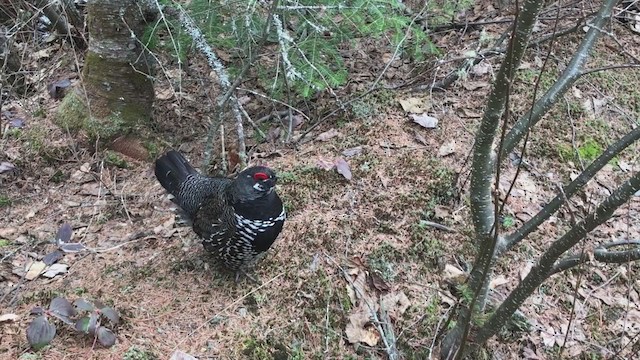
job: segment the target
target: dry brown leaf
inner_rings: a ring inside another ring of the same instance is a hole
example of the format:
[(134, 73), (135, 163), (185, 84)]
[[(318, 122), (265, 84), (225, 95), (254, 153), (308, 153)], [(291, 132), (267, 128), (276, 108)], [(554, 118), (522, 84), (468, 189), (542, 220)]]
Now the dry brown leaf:
[(443, 276), (444, 280), (447, 280), (457, 284), (459, 284), (463, 283), (466, 279), (466, 273), (462, 270), (451, 264), (446, 264), (443, 272)]
[(336, 165), (332, 162), (328, 161), (324, 159), (319, 159), (316, 161), (316, 165), (317, 167), (326, 171), (332, 170), (335, 166)]
[(416, 141), (423, 145), (428, 145), (426, 138), (421, 134), (418, 131), (414, 131), (414, 137)]
[(484, 88), (489, 86), (489, 82), (479, 81), (471, 81), (467, 82), (463, 82), (463, 86), (466, 90), (473, 91), (479, 89)]
[(508, 283), (508, 281), (504, 275), (498, 275), (490, 281), (489, 287), (492, 289), (494, 289), (497, 287), (504, 285)]
[(9, 314), (4, 314), (0, 315), (0, 323), (6, 322), (10, 322), (17, 321), (19, 318), (19, 316), (15, 314), (11, 313), (7, 313)]
[(343, 159), (344, 158), (339, 157), (337, 158), (336, 158), (334, 163), (338, 173), (342, 175), (346, 178), (344, 179), (350, 180), (352, 179), (352, 175), (349, 164)]
[(486, 61), (484, 61), (472, 67), (471, 71), (474, 75), (479, 76), (481, 76), (487, 74), (491, 71), (492, 71), (492, 66)]
[(376, 346), (380, 339), (380, 335), (370, 323), (371, 319), (368, 307), (363, 304), (361, 306), (355, 309), (353, 313), (349, 316), (349, 321), (346, 326), (345, 331), (348, 340), (351, 344), (360, 342), (370, 346)]
[(189, 354), (179, 350), (175, 350), (170, 359), (171, 360), (197, 360), (197, 358)]
[(521, 280), (522, 280), (528, 275), (531, 270), (533, 266), (533, 263), (529, 262), (528, 261), (521, 269), (519, 275)]
[(441, 205), (436, 205), (434, 209), (434, 214), (435, 218), (440, 219), (446, 219), (450, 218), (450, 211), (449, 207)]
[(438, 123), (438, 119), (434, 117), (432, 117), (424, 113), (422, 114), (410, 114), (410, 116), (413, 120), (416, 123), (420, 125), (425, 128), (431, 129), (436, 128)]
[(28, 280), (33, 280), (37, 278), (43, 271), (46, 267), (45, 263), (41, 261), (36, 261), (32, 263), (31, 263), (25, 277)]
[(339, 136), (342, 134), (335, 129), (336, 128), (331, 128), (331, 129), (320, 134), (316, 137), (316, 140), (321, 141), (327, 141), (337, 136)]
[(163, 100), (167, 100), (171, 99), (174, 95), (174, 91), (173, 88), (169, 87), (165, 87), (163, 88), (156, 88), (155, 95), (156, 99)]
[(384, 310), (388, 312), (390, 317), (394, 319), (399, 319), (403, 313), (408, 309), (411, 304), (408, 298), (404, 293), (405, 292), (399, 291), (401, 292), (393, 292), (382, 296), (381, 299), (382, 306)]
[(385, 292), (390, 290), (390, 287), (388, 283), (383, 279), (379, 273), (374, 271), (375, 272), (370, 273), (370, 277), (372, 286), (378, 290), (378, 291)]
[(363, 149), (362, 146), (359, 146), (355, 147), (343, 150), (342, 153), (345, 157), (351, 157), (356, 156), (361, 154)]
[(42, 276), (49, 278), (53, 278), (58, 275), (67, 273), (68, 267), (68, 266), (69, 265), (56, 263), (57, 264), (53, 264), (42, 273)]
[(440, 157), (444, 157), (455, 153), (456, 151), (456, 142), (454, 141), (450, 141), (440, 146), (440, 147), (438, 151), (438, 156)]
[(426, 103), (426, 99), (412, 97), (412, 98), (403, 99), (399, 99), (398, 101), (405, 112), (413, 113), (417, 114), (418, 113), (422, 113), (429, 110), (430, 106)]
[(357, 305), (357, 300), (364, 299), (364, 301), (370, 302), (371, 298), (369, 294), (367, 293), (366, 284), (367, 275), (365, 271), (359, 271), (355, 278), (348, 285), (347, 290), (351, 289), (350, 298), (354, 307)]

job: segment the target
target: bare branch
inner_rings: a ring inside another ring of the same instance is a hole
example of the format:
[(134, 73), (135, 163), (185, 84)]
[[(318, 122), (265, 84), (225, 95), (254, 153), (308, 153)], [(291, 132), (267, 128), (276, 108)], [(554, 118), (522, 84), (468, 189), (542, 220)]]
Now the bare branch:
[(583, 220), (573, 227), (559, 239), (555, 241), (541, 257), (538, 263), (520, 283), (478, 331), (476, 339), (479, 343), (483, 343), (498, 332), (501, 325), (515, 312), (537, 287), (541, 284), (551, 275), (558, 258), (578, 243), (591, 231), (604, 222), (608, 220), (616, 209), (623, 204), (640, 189), (640, 172), (636, 172), (632, 177), (617, 188), (611, 195)]
[(503, 251), (507, 251), (523, 239), (556, 212), (564, 202), (564, 196), (569, 199), (589, 181), (598, 171), (623, 150), (640, 138), (640, 127), (637, 127), (610, 146), (594, 161), (574, 180), (566, 186), (541, 210), (537, 214), (518, 229), (505, 237), (506, 241), (506, 247)]

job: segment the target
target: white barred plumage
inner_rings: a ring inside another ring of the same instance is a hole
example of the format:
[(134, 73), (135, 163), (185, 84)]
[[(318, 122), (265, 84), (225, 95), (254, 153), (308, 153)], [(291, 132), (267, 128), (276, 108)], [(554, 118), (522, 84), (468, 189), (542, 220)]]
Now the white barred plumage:
[(275, 191), (276, 176), (272, 169), (261, 166), (251, 167), (243, 171), (234, 179), (206, 177), (198, 173), (181, 154), (175, 151), (170, 151), (157, 160), (155, 172), (157, 178), (164, 188), (174, 196), (173, 200), (183, 211), (192, 223), (193, 229), (202, 239), (205, 249), (221, 260), (226, 267), (237, 272), (243, 272), (252, 267), (271, 246), (281, 231), (287, 215), (280, 199)]

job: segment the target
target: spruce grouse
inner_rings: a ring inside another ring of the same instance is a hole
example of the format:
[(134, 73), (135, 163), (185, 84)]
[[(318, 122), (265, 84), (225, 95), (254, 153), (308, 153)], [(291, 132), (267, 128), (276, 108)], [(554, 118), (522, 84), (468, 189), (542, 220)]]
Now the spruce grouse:
[(246, 271), (252, 268), (255, 263), (271, 246), (281, 231), (286, 217), (285, 211), (281, 200), (275, 191), (276, 175), (273, 170), (263, 166), (253, 166), (244, 170), (234, 179), (207, 177), (197, 172), (179, 152), (172, 150), (156, 160), (155, 167), (156, 178), (167, 191), (174, 196), (173, 201), (180, 207), (191, 224), (194, 232), (201, 237), (204, 248), (215, 256), (229, 269), (236, 272), (236, 282), (240, 274), (244, 274), (253, 279)]

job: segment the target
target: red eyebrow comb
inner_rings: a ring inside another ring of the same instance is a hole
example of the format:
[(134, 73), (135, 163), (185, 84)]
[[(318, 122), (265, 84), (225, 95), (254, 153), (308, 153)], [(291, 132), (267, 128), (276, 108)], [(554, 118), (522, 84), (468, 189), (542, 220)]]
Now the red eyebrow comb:
[(253, 178), (256, 180), (265, 180), (269, 178), (269, 176), (265, 173), (261, 172), (257, 172), (259, 173), (254, 174)]

